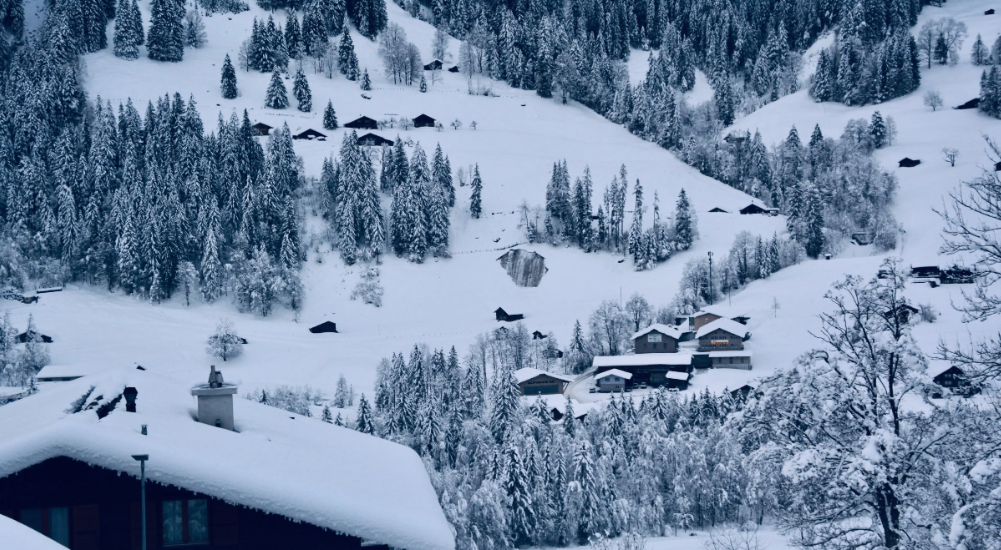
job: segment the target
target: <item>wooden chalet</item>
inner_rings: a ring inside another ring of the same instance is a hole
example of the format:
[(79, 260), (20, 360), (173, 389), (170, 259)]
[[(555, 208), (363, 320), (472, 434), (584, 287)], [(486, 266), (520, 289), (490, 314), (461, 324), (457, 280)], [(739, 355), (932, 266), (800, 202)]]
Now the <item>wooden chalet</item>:
[[(112, 372), (67, 382), (1, 407), (0, 415), (0, 513), (73, 550), (141, 550), (164, 550), (175, 548), (245, 550), (292, 549), (454, 550), (454, 538), (419, 457), (409, 448), (329, 424), (300, 419), (284, 410), (242, 399), (228, 401), (230, 414), (235, 409), (237, 432), (193, 419), (191, 387), (176, 380), (132, 369), (116, 369)], [(139, 456), (145, 458), (145, 487), (141, 493)], [(0, 549), (22, 550), (0, 536)], [(337, 456), (337, 468), (330, 468), (329, 456)]]
[(779, 209), (764, 207), (756, 203), (752, 203), (747, 206), (739, 210), (740, 214), (744, 215), (761, 214), (772, 215), (777, 214), (778, 210)]
[(709, 361), (708, 366), (712, 368), (727, 368), (745, 370), (751, 370), (752, 366), (751, 362), (752, 356), (752, 352), (748, 350), (725, 350), (721, 351), (712, 351), (707, 353)]
[(321, 323), (310, 328), (309, 331), (314, 334), (323, 333), (338, 333), (336, 323), (329, 321), (325, 321)]
[(674, 353), (647, 353), (630, 355), (610, 356), (595, 356), (592, 363), (596, 376), (613, 369), (629, 373), (633, 376), (625, 385), (632, 386), (643, 383), (653, 386), (661, 386), (668, 385), (669, 373), (692, 373), (692, 353)]
[(943, 270), (939, 281), (943, 284), (971, 284), (975, 282), (976, 276), (975, 272), (972, 269), (958, 266), (954, 266)]
[(414, 128), (424, 128), (422, 127), (434, 128), (436, 123), (435, 119), (425, 114), (421, 114), (413, 119)]
[(696, 334), (699, 344), (698, 351), (724, 351), (743, 350), (743, 342), (750, 337), (746, 326), (730, 319), (721, 318), (706, 324), (697, 330)]
[(932, 280), (939, 281), (942, 276), (942, 272), (939, 266), (922, 266), (914, 267), (912, 266), (908, 276), (913, 279), (924, 280)]
[(634, 354), (660, 353), (674, 353), (678, 351), (678, 343), (681, 339), (681, 331), (675, 327), (659, 324), (654, 324), (646, 328), (633, 334), (631, 338), (634, 343)]
[(33, 331), (29, 332), (22, 332), (14, 337), (16, 343), (26, 343), (30, 341), (34, 341), (44, 343), (52, 343), (53, 339), (49, 336)]
[(706, 306), (691, 316), (691, 322), (692, 330), (697, 331), (710, 322), (720, 319), (730, 319), (743, 325), (749, 321), (750, 317), (738, 311), (722, 305), (715, 305), (711, 306)]
[(265, 136), (269, 135), (270, 131), (273, 127), (261, 122), (253, 124), (252, 129), (255, 136)]
[(907, 168), (914, 167), (921, 164), (921, 160), (917, 159), (913, 159), (906, 157), (898, 161), (898, 167), (903, 168)]
[(510, 314), (506, 312), (503, 308), (499, 307), (495, 310), (496, 321), (511, 322), (524, 319), (524, 314)]
[(709, 213), (728, 213), (728, 211), (722, 208), (718, 207), (715, 207), (711, 209), (710, 208)]
[(896, 307), (894, 311), (887, 311), (883, 312), (883, 316), (887, 319), (891, 319), (895, 316), (898, 321), (903, 324), (908, 323), (913, 316), (920, 312), (918, 309), (908, 304), (901, 304)]
[(749, 395), (755, 388), (749, 384), (745, 384), (737, 389), (729, 391), (730, 397), (734, 400), (746, 400)]
[(621, 392), (625, 390), (627, 382), (633, 378), (632, 373), (627, 372), (617, 369), (611, 369), (602, 372), (594, 377), (596, 386), (600, 392)]
[[(962, 369), (956, 366), (951, 366), (933, 377), (933, 382), (940, 387), (950, 389), (954, 394), (967, 397), (978, 394), (981, 390), (975, 386)], [(942, 398), (942, 393), (933, 391), (932, 397), (938, 398)]]
[(316, 139), (321, 140), (325, 140), (327, 136), (320, 132), (310, 128), (303, 131), (292, 136), (293, 139), (298, 140), (311, 140)]
[(422, 68), (426, 71), (442, 70), (443, 64), (441, 61), (436, 59), (429, 63)]
[(357, 144), (361, 146), (393, 146), (395, 141), (387, 139), (372, 133), (366, 133), (366, 134), (357, 138)]
[(976, 109), (979, 107), (980, 99), (979, 97), (970, 100), (958, 106), (954, 107), (954, 109), (959, 110)]
[(519, 387), (522, 396), (564, 394), (568, 384), (573, 381), (574, 377), (567, 375), (552, 373), (528, 367), (517, 370), (513, 374)]
[(458, 73), (460, 70), (458, 66), (459, 65), (457, 65), (448, 69), (448, 72), (453, 73)]
[(376, 130), (378, 129), (378, 125), (377, 121), (366, 116), (362, 116), (343, 125), (346, 128)]

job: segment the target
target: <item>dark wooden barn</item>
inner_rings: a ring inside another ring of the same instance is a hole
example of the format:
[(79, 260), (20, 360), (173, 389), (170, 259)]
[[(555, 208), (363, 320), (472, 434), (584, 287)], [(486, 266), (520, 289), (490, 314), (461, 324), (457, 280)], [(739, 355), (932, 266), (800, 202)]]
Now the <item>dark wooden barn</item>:
[(24, 332), (15, 336), (15, 341), (18, 343), (26, 343), (29, 341), (39, 341), (43, 343), (52, 343), (53, 339), (49, 336), (35, 332), (27, 333), (29, 332)]
[[(31, 527), (73, 550), (140, 550), (142, 537), (140, 482), (138, 478), (64, 457), (56, 457), (36, 464), (0, 480), (0, 513)], [(195, 546), (199, 548), (255, 549), (282, 548), (328, 548), (361, 549), (361, 539), (243, 506), (236, 506), (191, 490), (146, 481), (146, 520), (147, 549), (154, 550), (181, 545)]]
[(415, 128), (420, 128), (425, 127), (434, 128), (436, 121), (435, 119), (425, 114), (422, 114), (412, 120)]
[(768, 214), (771, 212), (770, 209), (766, 208), (754, 203), (753, 203), (739, 210), (740, 214), (744, 215), (757, 214)]
[(251, 126), (255, 136), (267, 136), (272, 128), (273, 127), (263, 123), (259, 122)]
[(921, 160), (917, 159), (912, 159), (905, 157), (899, 161), (898, 166), (904, 168), (914, 167), (921, 164)]
[(372, 133), (367, 133), (357, 138), (357, 144), (361, 146), (393, 146), (395, 141), (387, 139)]
[(862, 246), (872, 244), (874, 236), (871, 232), (854, 232), (851, 236), (851, 243)]
[(328, 136), (320, 132), (313, 129), (309, 128), (297, 134), (293, 135), (293, 139), (300, 140), (324, 139)]
[(323, 333), (338, 333), (336, 323), (329, 321), (325, 321), (310, 328), (309, 331), (314, 334)]
[[(918, 309), (908, 304), (900, 304), (895, 309), (895, 314), (896, 318), (899, 322), (904, 324), (908, 323), (915, 314), (919, 313)], [(892, 319), (894, 316), (894, 311), (884, 311), (883, 316), (888, 319)]]
[(459, 68), (457, 65), (448, 69), (448, 72), (454, 73), (458, 73), (460, 69)]
[(498, 307), (495, 311), (496, 321), (510, 322), (524, 319), (524, 314), (510, 314), (506, 312), (503, 308)]
[(715, 207), (711, 209), (708, 211), (711, 213), (728, 213), (728, 211), (723, 209), (719, 207)]
[(344, 124), (344, 128), (359, 129), (365, 129), (374, 130), (378, 129), (378, 125), (377, 121), (366, 116), (363, 116)]
[(971, 284), (975, 282), (976, 273), (972, 269), (958, 266), (954, 266), (943, 270), (940, 278), (941, 284)]
[[(980, 388), (974, 384), (962, 369), (956, 366), (952, 366), (933, 377), (933, 382), (940, 387), (949, 389), (953, 394), (965, 397), (970, 397), (980, 393)], [(943, 397), (942, 392), (932, 390), (932, 398), (939, 398)]]
[(918, 266), (916, 267), (911, 267), (909, 275), (911, 278), (924, 279), (940, 279), (942, 275), (941, 269), (937, 266)]
[(423, 69), (427, 71), (442, 70), (443, 64), (441, 61), (436, 59), (429, 63), (424, 65)]
[(1001, 162), (997, 162), (994, 167), (995, 171), (1001, 171)]
[(987, 10), (983, 13), (986, 15), (991, 15), (995, 14), (995, 9), (992, 8)]
[(965, 103), (954, 108), (954, 109), (958, 110), (975, 109), (979, 107), (980, 99), (979, 97), (970, 100)]
[(533, 339), (534, 340), (539, 340), (546, 339), (548, 335), (541, 333), (542, 332), (537, 330), (532, 333)]

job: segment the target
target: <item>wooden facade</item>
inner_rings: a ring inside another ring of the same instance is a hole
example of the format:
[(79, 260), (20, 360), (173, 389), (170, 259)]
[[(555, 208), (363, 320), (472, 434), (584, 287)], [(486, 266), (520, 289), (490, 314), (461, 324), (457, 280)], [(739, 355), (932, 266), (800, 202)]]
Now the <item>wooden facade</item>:
[[(30, 526), (74, 550), (140, 550), (142, 530), (140, 499), (140, 482), (135, 472), (124, 474), (65, 457), (57, 457), (42, 462), (0, 479), (0, 513)], [(158, 484), (146, 479), (147, 545), (148, 550), (167, 550), (171, 548), (246, 550), (294, 549), (298, 550), (361, 549), (361, 539), (243, 506), (236, 506), (192, 490)]]
[(566, 390), (567, 381), (551, 376), (544, 374), (539, 375), (518, 383), (522, 395), (526, 396), (533, 395), (546, 395), (561, 394)]
[(649, 332), (634, 339), (634, 354), (657, 353), (674, 353), (678, 351), (678, 340), (672, 336), (656, 330), (650, 330)]
[(699, 351), (704, 351), (743, 350), (743, 336), (734, 334), (721, 328), (719, 328), (699, 337)]

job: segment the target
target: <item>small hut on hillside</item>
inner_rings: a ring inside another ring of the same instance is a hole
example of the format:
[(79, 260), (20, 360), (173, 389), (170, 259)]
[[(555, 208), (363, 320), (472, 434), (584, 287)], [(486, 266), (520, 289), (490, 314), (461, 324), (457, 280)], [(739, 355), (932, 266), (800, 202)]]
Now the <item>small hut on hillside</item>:
[(378, 129), (378, 125), (377, 121), (366, 116), (362, 116), (343, 125), (345, 128), (358, 129), (365, 129), (374, 130)]

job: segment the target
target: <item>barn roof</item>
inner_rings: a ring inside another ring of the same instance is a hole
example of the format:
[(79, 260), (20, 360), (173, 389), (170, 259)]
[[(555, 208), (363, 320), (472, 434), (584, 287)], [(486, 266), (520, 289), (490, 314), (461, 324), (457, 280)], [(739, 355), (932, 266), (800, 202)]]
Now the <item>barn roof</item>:
[[(189, 390), (202, 379), (187, 382), (133, 369), (118, 369), (58, 385), (0, 408), (0, 478), (52, 458), (66, 457), (136, 477), (139, 472), (132, 454), (149, 454), (145, 473), (151, 481), (193, 490), (222, 500), (395, 547), (410, 550), (454, 550), (453, 535), (419, 456), (410, 449), (395, 443), (240, 398), (234, 399), (236, 431), (225, 430), (194, 421), (197, 410)], [(102, 419), (88, 406), (109, 403), (128, 386), (138, 389), (137, 413), (126, 413), (122, 402)], [(140, 434), (142, 424), (149, 425), (149, 436)]]
[(533, 368), (526, 367), (521, 369), (516, 370), (513, 374), (515, 377), (518, 384), (526, 382), (539, 376), (543, 375), (569, 382), (573, 381), (575, 378), (574, 376), (559, 374), (545, 371)]
[(731, 334), (745, 338), (748, 332), (747, 327), (730, 319), (724, 318), (720, 318), (705, 325), (698, 330), (696, 334), (696, 338), (701, 338), (718, 329), (720, 329)]
[(689, 353), (678, 353), (653, 353), (613, 356), (598, 356), (594, 357), (592, 365), (599, 368), (604, 367), (628, 367), (658, 365), (669, 366), (691, 365), (692, 355)]
[(677, 340), (681, 338), (681, 331), (675, 327), (662, 324), (653, 324), (648, 327), (631, 335), (631, 339), (634, 340), (649, 333), (650, 332), (655, 331)]
[(617, 376), (626, 380), (631, 379), (633, 375), (631, 373), (616, 369), (611, 369), (595, 376), (594, 379), (597, 380), (610, 376)]
[(665, 378), (672, 380), (686, 381), (690, 380), (690, 374), (686, 372), (681, 372), (671, 371), (666, 373), (665, 374)]

